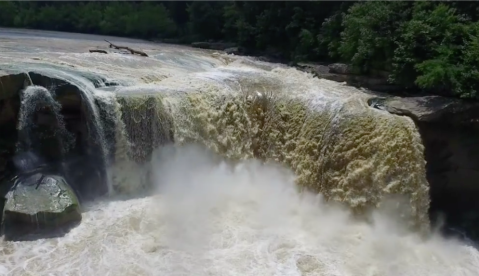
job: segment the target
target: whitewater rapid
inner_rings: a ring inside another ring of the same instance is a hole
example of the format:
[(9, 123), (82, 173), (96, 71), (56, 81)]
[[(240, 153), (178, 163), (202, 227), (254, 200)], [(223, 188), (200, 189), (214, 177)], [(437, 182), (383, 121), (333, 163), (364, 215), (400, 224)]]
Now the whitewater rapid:
[(376, 212), (372, 224), (353, 220), (345, 209), (325, 204), (320, 197), (309, 194), (297, 195), (292, 172), (279, 166), (263, 165), (253, 160), (230, 165), (199, 147), (188, 146), (174, 150), (165, 147), (155, 158), (156, 191), (154, 195), (134, 198), (114, 198), (94, 203), (86, 208), (82, 224), (61, 238), (28, 242), (3, 242), (0, 251), (0, 274), (5, 275), (186, 275), (248, 275), (389, 276), (453, 276), (479, 275), (479, 253), (473, 248), (435, 235), (425, 240), (401, 227), (395, 220), (395, 216), (386, 212)]
[[(84, 206), (83, 222), (63, 237), (19, 242), (0, 241), (0, 275), (189, 275), (294, 275), (349, 276), (479, 275), (479, 252), (472, 247), (434, 234), (421, 236), (410, 228), (411, 220), (427, 229), (429, 200), (421, 138), (412, 120), (367, 107), (369, 92), (326, 80), (321, 80), (292, 68), (219, 53), (117, 38), (107, 40), (145, 50), (151, 58), (117, 54), (92, 54), (87, 51), (103, 43), (102, 37), (47, 32), (0, 30), (0, 69), (33, 71), (66, 81), (80, 88), (92, 114), (89, 127), (94, 128), (104, 156), (115, 156), (108, 171), (110, 195)], [(350, 210), (364, 213), (371, 206), (379, 207), (365, 220), (351, 217)], [(329, 202), (304, 190), (299, 195), (298, 186), (322, 193)], [(404, 206), (414, 218), (405, 220), (399, 212)], [(55, 95), (56, 86), (35, 89)], [(152, 157), (148, 154), (155, 149), (159, 150)], [(388, 195), (401, 195), (389, 200)], [(174, 140), (176, 147), (167, 145)], [(148, 180), (148, 171), (154, 173)]]

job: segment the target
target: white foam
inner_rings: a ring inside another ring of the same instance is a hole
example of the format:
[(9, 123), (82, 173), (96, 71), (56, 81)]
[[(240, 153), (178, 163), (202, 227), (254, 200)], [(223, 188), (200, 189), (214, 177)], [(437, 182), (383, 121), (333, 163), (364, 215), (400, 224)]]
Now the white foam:
[(390, 214), (377, 212), (372, 225), (351, 220), (347, 211), (325, 204), (320, 197), (307, 194), (301, 196), (296, 193), (292, 174), (287, 170), (250, 161), (231, 167), (214, 156), (194, 147), (173, 150), (167, 147), (155, 158), (157, 194), (149, 197), (130, 199), (115, 199), (94, 204), (85, 212), (82, 224), (62, 238), (17, 243), (2, 242), (0, 252), (0, 275), (192, 275), (318, 275), (357, 276), (386, 275), (390, 276), (459, 275), (479, 275), (479, 253), (473, 248), (435, 236), (424, 240), (400, 227)]

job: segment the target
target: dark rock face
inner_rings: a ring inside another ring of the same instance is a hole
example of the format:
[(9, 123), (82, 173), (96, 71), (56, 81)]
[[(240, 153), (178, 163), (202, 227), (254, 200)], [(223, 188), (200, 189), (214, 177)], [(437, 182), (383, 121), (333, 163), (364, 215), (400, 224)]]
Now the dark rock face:
[(469, 102), (458, 99), (447, 98), (439, 96), (425, 96), (423, 97), (412, 97), (404, 98), (400, 97), (384, 98), (375, 98), (370, 100), (370, 103), (374, 102), (385, 110), (393, 114), (408, 116), (419, 122), (438, 122), (443, 123), (447, 122), (455, 125), (460, 124), (464, 124), (469, 125), (474, 124), (474, 120), (479, 119), (479, 103), (475, 102)]
[(19, 94), (17, 93), (25, 87), (32, 84), (27, 74), (25, 73), (13, 73), (0, 70), (0, 100), (3, 100), (14, 97)]
[(349, 65), (337, 63), (327, 65), (304, 63), (300, 63), (296, 65), (299, 70), (310, 73), (320, 78), (326, 79), (339, 82), (344, 82), (351, 86), (364, 87), (376, 91), (390, 92), (399, 91), (399, 87), (393, 85), (388, 82), (387, 73), (379, 72), (371, 76), (353, 74)]
[(12, 188), (6, 195), (2, 221), (5, 238), (10, 240), (19, 238), (24, 235), (37, 231), (47, 230), (54, 231), (81, 221), (81, 212), (78, 199), (63, 177), (55, 175), (45, 175), (38, 173), (30, 176), (17, 178)]
[(228, 48), (224, 50), (226, 54), (240, 55), (244, 53), (244, 50), (242, 48), (238, 47), (230, 47), (232, 48)]
[[(76, 191), (80, 191), (81, 200), (105, 194), (108, 190), (106, 183), (106, 172), (101, 160), (98, 142), (92, 134), (92, 128), (88, 125), (90, 113), (78, 88), (65, 80), (48, 76), (41, 73), (33, 72), (22, 73), (14, 71), (0, 70), (0, 183), (8, 173), (6, 167), (7, 161), (13, 157), (18, 146), (22, 139), (21, 133), (17, 130), (20, 107), (20, 95), (22, 90), (31, 85), (36, 85), (50, 89), (54, 89), (55, 99), (61, 106), (61, 113), (67, 132), (74, 136), (74, 143), (68, 151), (60, 154), (63, 160), (48, 158), (51, 165), (57, 167), (56, 173), (63, 175)], [(35, 129), (45, 130), (50, 129), (58, 129), (57, 122), (51, 111), (51, 107), (41, 106), (34, 116), (34, 121), (37, 126)], [(37, 143), (38, 149), (42, 154), (48, 153), (44, 157), (60, 155), (52, 150), (58, 148), (57, 143), (52, 146), (48, 143)]]
[(219, 42), (193, 42), (191, 45), (192, 47), (197, 48), (205, 49), (218, 50), (222, 51), (226, 49), (235, 47), (235, 44), (231, 43)]
[(415, 121), (421, 135), (425, 149), (427, 176), (430, 187), (431, 204), (430, 211), (432, 220), (445, 219), (446, 225), (464, 230), (469, 237), (479, 241), (479, 107), (479, 103), (434, 96), (404, 98), (395, 97), (389, 98), (374, 98), (370, 100), (369, 104), (379, 109), (385, 110), (391, 113), (410, 117)]

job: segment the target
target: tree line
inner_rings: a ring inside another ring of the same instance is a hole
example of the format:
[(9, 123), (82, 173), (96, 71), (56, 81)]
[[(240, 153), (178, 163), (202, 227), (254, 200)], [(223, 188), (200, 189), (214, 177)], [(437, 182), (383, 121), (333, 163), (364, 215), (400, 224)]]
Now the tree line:
[(387, 76), (392, 83), (418, 93), (430, 93), (479, 100), (479, 2), (428, 1), (422, 2), (377, 1), (345, 2), (329, 2), (314, 1), (250, 2), (230, 1), (226, 2), (174, 1), (157, 2), (129, 1), (106, 2), (102, 1), (74, 2), (45, 1), (41, 2), (1, 1), (0, 6), (0, 26), (111, 35), (149, 39), (175, 39), (182, 43), (190, 43), (196, 41), (218, 41), (233, 42), (251, 53), (267, 53), (296, 62), (303, 61), (342, 62), (351, 64), (353, 73)]

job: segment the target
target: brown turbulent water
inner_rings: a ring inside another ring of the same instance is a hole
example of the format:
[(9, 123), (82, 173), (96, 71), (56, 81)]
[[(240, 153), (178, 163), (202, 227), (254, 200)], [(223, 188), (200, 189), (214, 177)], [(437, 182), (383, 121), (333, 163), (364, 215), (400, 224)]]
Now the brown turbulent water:
[[(86, 205), (82, 224), (64, 237), (26, 242), (0, 242), (0, 274), (9, 275), (352, 275), (479, 275), (479, 254), (474, 248), (433, 235), (421, 237), (404, 222), (425, 230), (428, 226), (427, 211), (429, 204), (423, 149), (418, 131), (410, 119), (369, 108), (366, 104), (369, 93), (334, 82), (318, 79), (294, 69), (208, 51), (115, 38), (108, 39), (144, 50), (151, 58), (114, 54), (90, 54), (87, 49), (103, 44), (101, 37), (43, 32), (2, 30), (0, 34), (0, 66), (35, 69), (71, 81), (109, 107), (108, 116), (116, 122), (114, 150), (115, 162), (110, 169), (110, 198)], [(143, 190), (146, 168), (137, 162), (159, 145), (173, 137), (179, 148), (162, 147), (149, 163), (154, 172), (155, 191), (147, 196), (135, 196)], [(85, 74), (104, 76), (107, 80), (119, 83), (118, 87), (108, 90), (95, 88)], [(378, 207), (368, 222), (352, 219), (349, 211), (360, 212), (372, 206)], [(193, 143), (220, 154), (221, 158), (189, 145)], [(322, 194), (297, 193), (297, 185)], [(106, 151), (112, 141), (101, 135)], [(325, 203), (325, 198), (353, 208)], [(387, 201), (392, 195), (399, 195), (402, 201)], [(97, 121), (106, 119), (98, 114)]]

